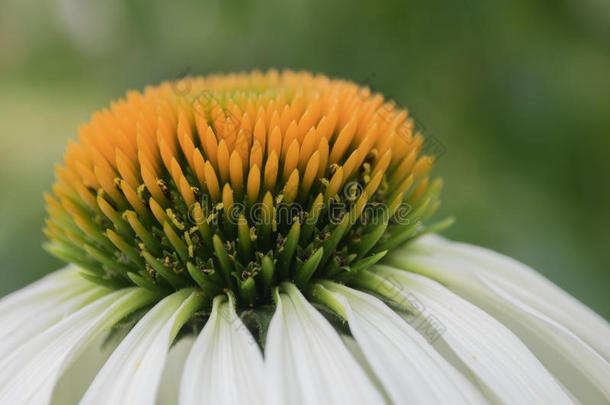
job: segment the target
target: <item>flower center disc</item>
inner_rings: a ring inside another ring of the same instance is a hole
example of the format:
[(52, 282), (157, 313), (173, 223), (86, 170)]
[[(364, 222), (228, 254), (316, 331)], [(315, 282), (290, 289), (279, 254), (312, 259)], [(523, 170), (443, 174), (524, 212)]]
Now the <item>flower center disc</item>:
[(63, 166), (57, 168), (53, 195), (46, 195), (48, 216), (45, 232), (50, 240), (45, 246), (52, 254), (81, 266), (86, 279), (115, 288), (136, 285), (159, 292), (161, 297), (186, 286), (197, 286), (209, 297), (231, 289), (242, 306), (254, 306), (271, 301), (271, 287), (288, 279), (304, 290), (313, 278), (324, 278), (346, 283), (360, 271), (381, 259), (387, 250), (406, 241), (422, 231), (422, 222), (437, 209), (441, 181), (428, 181), (433, 158), (422, 153), (423, 137), (413, 131), (414, 123), (405, 111), (354, 83), (306, 73), (268, 71), (181, 79), (134, 92), (93, 115), (92, 120), (80, 128), (78, 142), (68, 144)]

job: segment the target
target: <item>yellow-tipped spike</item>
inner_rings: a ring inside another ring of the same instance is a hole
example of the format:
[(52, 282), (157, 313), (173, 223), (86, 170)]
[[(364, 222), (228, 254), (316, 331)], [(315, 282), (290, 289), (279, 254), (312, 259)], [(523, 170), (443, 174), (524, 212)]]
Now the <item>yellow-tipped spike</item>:
[(258, 140), (255, 140), (252, 148), (250, 154), (249, 162), (249, 166), (251, 167), (255, 166), (262, 167), (263, 161), (263, 150)]
[(288, 150), (284, 159), (283, 179), (287, 179), (288, 177), (297, 166), (298, 162), (299, 152), (299, 143), (297, 139), (294, 139)]
[(329, 160), (329, 164), (333, 164), (338, 163), (340, 159), (348, 148), (350, 144), (355, 133), (357, 123), (351, 120), (341, 131), (337, 137), (330, 154)]
[(298, 192), (299, 184), (299, 174), (298, 169), (294, 169), (287, 181), (283, 192), (284, 196), (284, 201), (287, 203), (291, 203), (295, 201)]
[(335, 196), (338, 192), (342, 184), (343, 180), (343, 168), (339, 167), (331, 178), (331, 179), (326, 189), (325, 196), (325, 201)]
[(115, 157), (119, 173), (125, 181), (133, 187), (138, 187), (136, 186), (140, 183), (136, 174), (137, 172), (132, 162), (125, 154), (121, 149), (117, 148), (116, 151), (116, 157)]
[(274, 189), (277, 177), (278, 167), (279, 162), (278, 161), (278, 157), (276, 152), (272, 151), (265, 165), (264, 174), (264, 180), (265, 190), (270, 191)]
[(224, 184), (229, 180), (230, 163), (230, 159), (229, 150), (227, 144), (223, 138), (218, 145), (218, 165), (217, 165), (221, 180)]
[(211, 198), (213, 202), (218, 202), (220, 199), (220, 188), (219, 183), (214, 170), (210, 161), (206, 161), (204, 170), (207, 188)]
[(255, 164), (250, 170), (248, 175), (247, 184), (248, 203), (253, 204), (257, 201), (260, 189), (260, 171), (259, 166)]
[(237, 151), (233, 151), (230, 158), (230, 178), (232, 187), (235, 191), (238, 196), (243, 192), (244, 185), (243, 176), (243, 166), (242, 159), (240, 155)]
[(230, 185), (228, 183), (224, 185), (222, 193), (222, 198), (223, 208), (227, 217), (231, 218), (231, 210), (233, 209), (234, 201), (233, 195), (233, 191)]
[(318, 167), (320, 162), (319, 151), (316, 151), (309, 160), (306, 167), (301, 184), (301, 194), (305, 196), (308, 192), (313, 182), (316, 178)]

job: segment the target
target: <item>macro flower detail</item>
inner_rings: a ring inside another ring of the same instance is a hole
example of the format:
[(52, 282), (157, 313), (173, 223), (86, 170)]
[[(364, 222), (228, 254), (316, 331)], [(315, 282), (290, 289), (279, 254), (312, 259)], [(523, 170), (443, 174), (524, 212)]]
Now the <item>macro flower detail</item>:
[(440, 204), (441, 181), (430, 176), (434, 161), (407, 111), (356, 83), (308, 73), (271, 71), (181, 79), (131, 93), (96, 114), (79, 131), (78, 141), (69, 143), (47, 202), (46, 249), (69, 265), (0, 300), (0, 404), (90, 404), (219, 403), (223, 404), (546, 403), (606, 403), (610, 402), (610, 329), (607, 322), (525, 265), (485, 249), (444, 239), (434, 233), (452, 224), (450, 219), (427, 223)]

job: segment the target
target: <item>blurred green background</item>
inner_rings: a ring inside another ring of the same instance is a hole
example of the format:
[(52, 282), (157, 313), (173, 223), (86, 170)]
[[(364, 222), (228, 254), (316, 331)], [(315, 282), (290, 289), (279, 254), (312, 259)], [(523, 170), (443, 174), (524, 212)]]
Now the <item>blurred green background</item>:
[(362, 82), (398, 100), (445, 148), (435, 172), (446, 179), (442, 214), (454, 214), (459, 221), (445, 233), (450, 237), (486, 246), (526, 262), (610, 320), (610, 188), (610, 4), (607, 0), (422, 2), (398, 1), (238, 1), (234, 0), (171, 2), (160, 0), (105, 1), (53, 0), (34, 2), (2, 0), (0, 10), (0, 296), (26, 284), (62, 264), (42, 250), (44, 210), (42, 192), (51, 188), (53, 164), (60, 161), (67, 139), (75, 138), (77, 125), (88, 120), (91, 112), (122, 96), (127, 89), (137, 89), (188, 73), (196, 74), (270, 67), (304, 69)]

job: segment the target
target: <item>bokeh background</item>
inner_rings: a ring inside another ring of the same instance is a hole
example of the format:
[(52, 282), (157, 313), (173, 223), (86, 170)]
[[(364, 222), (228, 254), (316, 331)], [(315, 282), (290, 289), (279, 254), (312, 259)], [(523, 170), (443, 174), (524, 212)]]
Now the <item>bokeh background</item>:
[(444, 148), (435, 172), (446, 179), (441, 215), (456, 215), (457, 222), (445, 235), (489, 247), (524, 261), (610, 320), (610, 59), (610, 4), (607, 0), (519, 1), (444, 1), (284, 0), (264, 1), (230, 0), (173, 2), (162, 0), (49, 0), (41, 1), (1, 0), (0, 9), (0, 296), (21, 287), (62, 264), (42, 250), (44, 210), (42, 192), (51, 188), (54, 163), (60, 161), (67, 140), (75, 138), (77, 126), (128, 89), (136, 89), (181, 75), (275, 67), (311, 70), (364, 83), (392, 97), (409, 111)]

